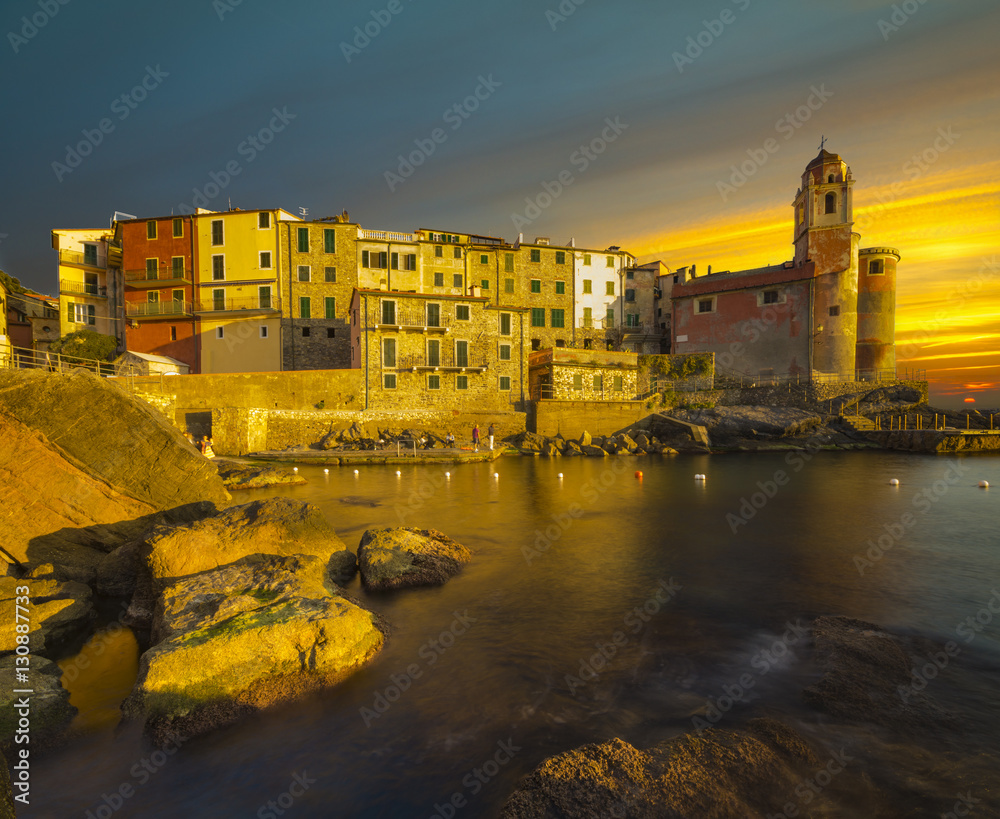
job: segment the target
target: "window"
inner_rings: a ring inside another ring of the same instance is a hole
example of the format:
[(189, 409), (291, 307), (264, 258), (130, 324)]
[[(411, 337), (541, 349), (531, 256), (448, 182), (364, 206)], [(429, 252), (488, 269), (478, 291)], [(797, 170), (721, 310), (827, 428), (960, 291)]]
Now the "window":
[(558, 348), (563, 348), (567, 345), (566, 344), (564, 339), (557, 338), (555, 341), (555, 347)]
[(146, 280), (152, 281), (158, 279), (158, 259), (154, 258), (148, 258), (145, 260), (146, 272)]
[(555, 281), (555, 292), (557, 295), (561, 295), (565, 294), (565, 281)]
[(583, 349), (592, 349), (592, 339), (588, 338), (585, 338), (583, 344)]
[(172, 221), (172, 233), (173, 237), (178, 238), (183, 236), (183, 220), (180, 218), (174, 218)]
[(336, 234), (334, 229), (324, 229), (324, 252), (328, 254), (336, 253)]
[(309, 252), (309, 229), (306, 227), (299, 227), (297, 230), (297, 248), (298, 252)]
[(327, 330), (327, 338), (330, 339), (335, 338), (335, 328), (333, 327), (328, 327)]
[(463, 286), (463, 274), (453, 274), (453, 287), (461, 289)]
[(531, 327), (545, 327), (545, 308), (531, 308)]
[(583, 378), (582, 374), (575, 374), (573, 377), (573, 390), (583, 390)]
[(840, 305), (836, 305), (829, 308), (829, 317), (835, 317), (840, 315)]
[(606, 281), (606, 295), (615, 295), (615, 281)]
[(259, 328), (259, 336), (262, 340), (268, 338), (268, 327), (265, 325), (261, 325)]
[(436, 303), (428, 303), (426, 306), (426, 323), (428, 327), (440, 327), (440, 305)]
[(626, 315), (626, 327), (638, 328), (640, 326), (639, 315), (640, 314), (630, 313)]
[(461, 259), (462, 257), (461, 249), (460, 247), (456, 247), (454, 248), (454, 252), (453, 254), (455, 259)]
[(500, 344), (499, 347), (499, 360), (503, 361), (507, 361), (511, 360), (511, 345), (507, 344)]
[(541, 280), (537, 279), (530, 279), (530, 293), (541, 293)]
[(511, 391), (511, 378), (508, 376), (499, 376), (499, 391)]
[(402, 258), (404, 270), (416, 270), (416, 254), (403, 254)]
[(564, 321), (565, 311), (562, 309), (552, 309), (550, 312), (550, 326), (553, 328), (564, 328)]
[(180, 289), (174, 289), (172, 292), (172, 301), (176, 303), (182, 303), (184, 300), (184, 290)]
[(505, 253), (504, 260), (504, 272), (514, 272), (514, 253)]
[(635, 302), (635, 289), (625, 289), (625, 302)]
[(468, 353), (469, 345), (469, 341), (455, 341), (455, 365), (458, 367), (469, 367), (469, 358)]
[(583, 264), (587, 266), (591, 266), (591, 254), (584, 254), (583, 259)]
[(220, 311), (225, 310), (225, 289), (213, 289), (212, 294), (213, 311)]
[(427, 341), (427, 365), (436, 367), (440, 366), (440, 341), (435, 339)]
[(803, 208), (799, 205), (796, 209), (796, 224), (801, 225), (803, 221)]
[(336, 301), (335, 297), (325, 297), (324, 301), (325, 311), (325, 319), (336, 319)]
[(259, 265), (260, 269), (270, 269), (272, 265), (271, 260), (271, 251), (259, 251)]
[(532, 351), (538, 351), (541, 347), (541, 343), (540, 339), (536, 338), (531, 338), (531, 347)]
[(468, 390), (468, 375), (456, 375), (456, 390)]
[(388, 368), (396, 366), (396, 340), (393, 338), (385, 338), (382, 345), (383, 349), (383, 366)]
[(771, 290), (767, 291), (764, 291), (762, 295), (762, 303), (767, 305), (772, 304), (777, 304), (779, 300), (779, 293), (775, 290)]
[(505, 278), (504, 283), (504, 292), (510, 294), (514, 293), (514, 278)]
[(390, 254), (390, 268), (394, 270), (399, 270), (399, 255), (396, 251)]
[(393, 373), (385, 373), (384, 376), (384, 389), (396, 389), (396, 375)]
[(587, 328), (593, 327), (592, 307), (584, 307), (583, 310), (582, 327)]
[(336, 271), (336, 267), (327, 266), (324, 270), (324, 280), (329, 283), (336, 283), (337, 279)]
[(271, 225), (270, 220), (270, 212), (260, 212), (258, 215), (258, 229), (269, 229)]
[(311, 336), (311, 328), (308, 326), (302, 326), (301, 329), (301, 336), (305, 338)]
[(299, 308), (300, 318), (305, 319), (311, 319), (311, 302), (310, 297), (300, 297), (299, 302)]
[(308, 265), (297, 265), (297, 276), (299, 282), (310, 282), (311, 278), (311, 267)]
[(430, 390), (440, 390), (440, 376), (436, 374), (429, 374), (427, 381), (427, 388)]
[(623, 376), (617, 375), (619, 376), (614, 376), (613, 383), (613, 388), (615, 392), (623, 392)]
[(530, 250), (530, 262), (540, 262), (540, 249), (535, 248)]
[(84, 244), (84, 263), (91, 266), (98, 266), (97, 255), (97, 246), (94, 244)]
[(177, 341), (177, 330), (176, 326), (170, 326), (170, 341)]
[(713, 312), (714, 303), (712, 299), (703, 299), (698, 301), (698, 307), (697, 309), (698, 313), (709, 313)]
[(615, 267), (614, 262), (614, 256), (610, 255), (606, 257), (606, 267), (611, 268)]
[(159, 291), (149, 291), (147, 294), (147, 302), (151, 304), (155, 304), (159, 302)]
[(215, 335), (216, 339), (224, 339), (224, 327), (216, 327), (216, 333)]
[(501, 313), (499, 317), (499, 333), (502, 335), (511, 335), (511, 314), (507, 313)]
[(225, 276), (225, 259), (224, 255), (212, 255), (212, 276), (213, 280), (224, 280)]
[(171, 260), (172, 277), (176, 279), (180, 279), (184, 278), (184, 257), (180, 256), (173, 256)]
[(271, 300), (271, 286), (259, 286), (258, 291), (259, 307), (262, 309), (271, 309), (272, 305)]
[(444, 277), (444, 272), (434, 272), (434, 287), (443, 287)]
[(828, 183), (833, 183), (835, 182), (835, 178), (834, 174), (830, 174), (828, 177)]
[(487, 279), (482, 279), (481, 282), (481, 288), (484, 290), (489, 290), (489, 280)]
[(434, 251), (435, 258), (436, 257), (443, 257), (443, 248), (440, 246), (435, 246)]
[(489, 263), (489, 258), (487, 254), (482, 254), (480, 257), (480, 263), (485, 265)]
[(593, 391), (603, 391), (603, 378), (602, 374), (595, 374), (593, 377)]
[(383, 269), (387, 268), (388, 256), (387, 252), (369, 251), (366, 250), (362, 252), (362, 267), (368, 268)]
[(461, 305), (456, 305), (456, 320), (461, 321), (470, 321), (470, 305)]
[(151, 220), (146, 222), (147, 235), (147, 239), (157, 239), (157, 226), (155, 221)]
[(223, 220), (212, 220), (211, 225), (211, 244), (214, 246), (220, 246), (224, 244), (224, 233)]
[(396, 325), (395, 302), (390, 300), (384, 300), (381, 302), (382, 320), (381, 324), (392, 325)]
[(565, 264), (565, 251), (556, 251), (555, 258), (556, 264)]
[(869, 262), (868, 271), (868, 276), (880, 275), (884, 274), (882, 263), (880, 260), (873, 260)]
[(626, 279), (629, 280), (634, 280), (634, 271), (629, 269), (626, 273)]
[(582, 281), (583, 287), (583, 294), (592, 294), (592, 280), (586, 279)]
[(605, 323), (605, 328), (615, 328), (615, 323), (614, 308), (607, 308), (606, 312)]
[(836, 194), (832, 193), (826, 193), (825, 200), (825, 214), (832, 214), (836, 212)]

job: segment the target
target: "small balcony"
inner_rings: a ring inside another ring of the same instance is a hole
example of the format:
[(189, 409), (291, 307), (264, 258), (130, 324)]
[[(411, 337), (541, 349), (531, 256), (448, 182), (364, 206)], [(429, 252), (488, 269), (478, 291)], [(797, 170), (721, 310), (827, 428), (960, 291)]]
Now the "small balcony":
[(583, 317), (578, 320), (577, 328), (601, 331), (607, 329), (614, 329), (616, 320), (605, 317)]
[(89, 267), (104, 270), (107, 266), (106, 258), (94, 254), (92, 255), (77, 251), (64, 250), (60, 250), (58, 255), (60, 264), (69, 264)]
[(150, 269), (124, 270), (124, 279), (128, 287), (140, 289), (144, 288), (173, 286), (192, 283), (192, 273), (191, 269), (177, 268), (170, 266), (162, 266), (155, 270)]
[(470, 353), (464, 356), (458, 355), (454, 349), (441, 350), (439, 355), (435, 356), (424, 354), (401, 356), (397, 359), (397, 369), (415, 372), (451, 372), (458, 373), (471, 372), (480, 373), (489, 369), (484, 355)]
[(163, 301), (161, 302), (135, 302), (126, 304), (126, 316), (130, 318), (156, 318), (192, 315), (192, 303), (185, 301)]
[(276, 300), (268, 298), (252, 297), (226, 297), (203, 299), (193, 304), (196, 313), (224, 312), (279, 312), (279, 307)]
[(97, 298), (107, 298), (107, 287), (96, 283), (89, 283), (66, 280), (60, 280), (60, 294), (87, 296)]
[(371, 320), (377, 329), (385, 331), (420, 331), (444, 333), (449, 332), (453, 320), (451, 316), (430, 314), (420, 311), (414, 311), (408, 312), (398, 310), (387, 312), (377, 309), (371, 313)]

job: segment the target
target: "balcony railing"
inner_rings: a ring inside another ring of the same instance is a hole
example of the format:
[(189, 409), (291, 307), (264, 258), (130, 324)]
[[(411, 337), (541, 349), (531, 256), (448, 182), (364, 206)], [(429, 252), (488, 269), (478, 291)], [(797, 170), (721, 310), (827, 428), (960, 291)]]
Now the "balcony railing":
[(92, 257), (88, 260), (84, 253), (78, 251), (59, 250), (59, 263), (82, 265), (104, 269), (106, 266), (106, 259), (99, 256)]
[(192, 281), (192, 270), (184, 268), (179, 269), (171, 266), (162, 266), (155, 270), (141, 269), (124, 271), (124, 280), (128, 283), (140, 286), (147, 282), (156, 283), (156, 287), (166, 284), (188, 282)]
[(107, 287), (102, 285), (66, 280), (60, 280), (60, 294), (81, 295), (103, 298), (107, 298)]
[(443, 349), (437, 357), (424, 354), (418, 354), (397, 357), (397, 369), (417, 371), (423, 370), (432, 371), (439, 370), (446, 371), (472, 371), (481, 372), (489, 368), (484, 354), (471, 352), (463, 358), (457, 355), (454, 349)]
[(231, 297), (217, 298), (202, 299), (194, 304), (194, 312), (255, 311), (271, 311), (276, 312), (280, 309), (276, 298), (264, 299), (257, 297), (244, 297), (240, 298)]
[(141, 318), (145, 317), (150, 318), (169, 316), (188, 315), (192, 314), (192, 303), (185, 301), (164, 301), (160, 302), (135, 302), (126, 304), (126, 316)]
[(427, 315), (424, 311), (405, 311), (397, 309), (391, 313), (385, 313), (377, 306), (371, 313), (370, 320), (373, 325), (380, 327), (397, 327), (405, 329), (422, 329), (445, 331), (452, 325), (454, 318), (450, 315), (440, 314), (436, 317)]
[(418, 240), (415, 234), (386, 231), (359, 229), (359, 239), (365, 240), (391, 242), (414, 242)]
[(613, 329), (615, 326), (615, 320), (604, 317), (583, 317), (578, 320), (578, 327), (582, 329), (592, 329), (596, 330)]

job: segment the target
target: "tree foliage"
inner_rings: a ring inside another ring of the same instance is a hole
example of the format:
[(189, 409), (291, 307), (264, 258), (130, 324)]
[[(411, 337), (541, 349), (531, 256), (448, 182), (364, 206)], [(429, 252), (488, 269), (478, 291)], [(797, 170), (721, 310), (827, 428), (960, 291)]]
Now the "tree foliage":
[(114, 356), (118, 343), (116, 337), (100, 334), (91, 330), (81, 330), (64, 336), (51, 344), (49, 348), (50, 352), (57, 353), (64, 355), (101, 361), (109, 361)]

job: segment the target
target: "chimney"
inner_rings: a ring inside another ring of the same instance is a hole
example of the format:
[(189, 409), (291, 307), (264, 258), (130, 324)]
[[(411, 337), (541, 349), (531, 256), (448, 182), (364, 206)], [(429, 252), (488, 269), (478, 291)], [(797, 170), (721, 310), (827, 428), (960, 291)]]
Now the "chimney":
[(712, 273), (712, 266), (710, 265), (708, 265), (707, 270), (707, 275), (709, 275), (709, 277)]
[(697, 277), (696, 266), (695, 264), (692, 264), (690, 268), (690, 276), (692, 279)]

